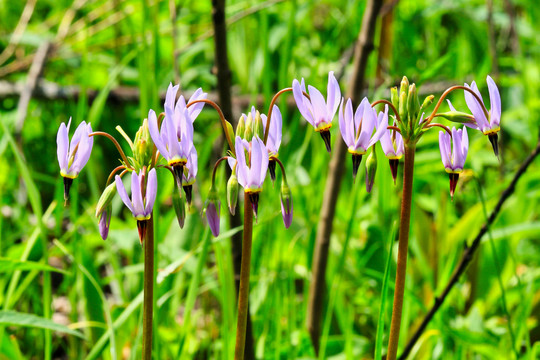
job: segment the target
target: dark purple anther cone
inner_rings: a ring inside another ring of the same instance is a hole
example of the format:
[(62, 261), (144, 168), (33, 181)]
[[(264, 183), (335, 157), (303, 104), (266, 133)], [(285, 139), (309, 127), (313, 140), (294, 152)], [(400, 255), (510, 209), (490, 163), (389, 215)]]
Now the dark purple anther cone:
[(187, 185), (183, 186), (183, 188), (184, 191), (186, 196), (186, 200), (189, 206), (191, 206), (192, 198), (192, 191), (193, 185)]
[(449, 173), (450, 187), (450, 192), (452, 200), (453, 200), (454, 194), (459, 177), (459, 174), (457, 173)]
[(177, 182), (177, 186), (180, 188), (182, 187), (183, 169), (183, 165), (179, 164), (181, 165), (173, 165), (173, 170), (176, 182)]
[(331, 135), (329, 130), (323, 130), (325, 131), (320, 131), (320, 134), (326, 146), (327, 152), (330, 153), (331, 151)]
[(259, 193), (258, 192), (254, 193), (250, 193), (249, 196), (252, 206), (253, 212), (254, 210), (255, 217), (257, 217), (258, 213)]
[(358, 170), (362, 160), (362, 155), (360, 154), (352, 154), (353, 173), (353, 181), (355, 180)]
[(147, 220), (138, 220), (137, 223), (137, 228), (139, 233), (139, 237), (141, 245), (143, 245), (143, 240), (144, 240), (146, 236), (147, 224)]
[(498, 138), (498, 134), (497, 133), (493, 134), (487, 135), (492, 145), (494, 152), (497, 157), (499, 157)]
[(73, 179), (71, 178), (64, 177), (64, 199), (66, 203), (68, 202), (70, 189), (72, 185), (73, 181)]
[(270, 159), (269, 161), (268, 168), (272, 182), (276, 181), (275, 180), (276, 175), (275, 174), (276, 164), (276, 160), (274, 160)]
[(399, 161), (398, 159), (389, 159), (389, 164), (391, 169), (391, 173), (394, 181), (394, 184), (396, 184), (397, 173), (398, 169)]

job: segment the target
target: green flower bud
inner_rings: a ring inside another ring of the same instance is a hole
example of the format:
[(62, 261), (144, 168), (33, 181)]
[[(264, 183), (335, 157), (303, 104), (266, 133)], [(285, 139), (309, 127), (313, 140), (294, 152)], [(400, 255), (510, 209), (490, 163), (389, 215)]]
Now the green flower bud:
[(471, 124), (475, 123), (475, 119), (474, 119), (473, 115), (462, 112), (456, 111), (448, 111), (450, 112), (441, 113), (437, 114), (437, 116), (442, 117), (450, 121), (464, 124), (467, 123)]
[(293, 209), (292, 194), (287, 182), (284, 177), (282, 180), (280, 198), (281, 196), (281, 201), (282, 215), (285, 227), (289, 228), (292, 222), (293, 213)]
[(235, 139), (234, 132), (233, 128), (230, 122), (226, 120), (225, 119), (226, 127), (226, 128), (228, 135), (232, 142), (232, 146), (234, 146)]
[(181, 196), (181, 192), (179, 189), (175, 188), (173, 190), (172, 201), (173, 205), (176, 215), (180, 228), (183, 228), (185, 221), (186, 214), (185, 205), (185, 201), (184, 197)]
[(242, 138), (244, 134), (245, 128), (245, 122), (243, 114), (239, 119), (238, 122), (236, 129), (236, 136), (240, 136)]
[(235, 215), (235, 211), (237, 203), (239, 189), (237, 177), (233, 169), (233, 172), (230, 177), (227, 183), (227, 201), (230, 212), (233, 215)]
[(149, 131), (147, 118), (146, 120), (145, 118), (142, 125), (139, 129), (136, 134), (134, 143), (133, 144), (133, 150), (134, 158), (139, 168), (150, 164), (152, 159), (153, 149), (154, 144), (153, 143)]
[(399, 97), (397, 87), (392, 87), (391, 90), (391, 101), (395, 108), (398, 109), (399, 107)]
[(377, 161), (376, 152), (374, 148), (373, 148), (366, 160), (366, 172), (365, 176), (366, 184), (366, 189), (368, 193), (371, 192), (374, 183), (376, 171), (377, 169)]
[(104, 190), (99, 199), (96, 208), (96, 217), (99, 217), (100, 214), (107, 209), (111, 203), (117, 191), (115, 182), (113, 182), (107, 186)]
[(406, 76), (405, 75), (402, 79), (400, 86), (400, 99), (401, 99), (402, 94), (407, 94), (409, 86), (409, 82)]
[(416, 119), (418, 118), (418, 114), (420, 107), (416, 86), (414, 83), (413, 84), (409, 86), (408, 96), (407, 101), (407, 107), (408, 113), (411, 118), (412, 119)]
[(432, 103), (434, 99), (434, 95), (428, 95), (424, 100), (422, 105), (420, 109), (422, 109), (426, 108)]
[(243, 138), (248, 141), (249, 141), (252, 139), (253, 135), (253, 120), (254, 120), (251, 114), (251, 112), (249, 112), (247, 116), (247, 118), (245, 126), (244, 136)]
[(398, 109), (399, 115), (401, 119), (404, 123), (408, 123), (407, 114), (407, 94), (403, 92), (400, 93), (399, 103), (399, 107)]
[[(264, 128), (261, 116), (259, 111), (256, 111), (256, 113), (254, 121), (254, 131), (257, 136), (261, 139), (265, 138), (264, 137)], [(250, 139), (248, 138), (247, 140), (249, 141)]]

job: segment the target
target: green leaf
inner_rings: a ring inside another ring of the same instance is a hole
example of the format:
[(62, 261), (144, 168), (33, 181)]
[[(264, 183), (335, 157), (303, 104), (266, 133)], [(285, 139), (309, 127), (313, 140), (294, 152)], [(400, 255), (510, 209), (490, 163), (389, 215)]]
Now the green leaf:
[(52, 331), (65, 333), (71, 335), (73, 335), (84, 339), (84, 335), (78, 331), (69, 328), (63, 325), (56, 323), (49, 319), (30, 314), (22, 313), (17, 312), (8, 310), (9, 311), (0, 311), (0, 324), (8, 326), (17, 326), (28, 327), (52, 330)]
[(32, 270), (37, 270), (57, 272), (69, 275), (69, 272), (64, 270), (60, 269), (41, 263), (30, 261), (23, 261), (0, 257), (0, 273), (5, 272), (9, 272), (17, 270), (21, 271)]

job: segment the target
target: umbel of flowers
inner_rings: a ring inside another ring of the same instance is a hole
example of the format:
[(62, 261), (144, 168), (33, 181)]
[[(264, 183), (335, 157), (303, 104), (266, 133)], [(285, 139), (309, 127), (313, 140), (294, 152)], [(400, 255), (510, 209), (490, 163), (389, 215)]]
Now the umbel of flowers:
[[(253, 108), (248, 114), (241, 115), (235, 132), (216, 104), (206, 98), (207, 94), (199, 88), (187, 102), (183, 96), (176, 100), (179, 86), (169, 85), (163, 111), (159, 115), (151, 109), (133, 141), (117, 127), (130, 146), (133, 155), (127, 158), (114, 136), (103, 132), (93, 132), (90, 125), (82, 121), (69, 141), (70, 120), (67, 126), (62, 122), (57, 135), (57, 154), (61, 175), (64, 179), (64, 197), (67, 202), (71, 185), (89, 159), (93, 145), (93, 137), (99, 135), (109, 138), (119, 151), (122, 161), (109, 175), (96, 209), (100, 233), (104, 240), (108, 236), (111, 217), (111, 202), (117, 192), (136, 220), (140, 241), (144, 248), (143, 359), (150, 359), (152, 350), (153, 258), (154, 251), (153, 208), (157, 194), (157, 169), (170, 171), (176, 185), (172, 198), (180, 227), (184, 224), (186, 199), (191, 204), (192, 190), (198, 171), (197, 152), (193, 143), (194, 122), (206, 103), (217, 109), (230, 152), (217, 161), (212, 172), (211, 185), (203, 211), (214, 236), (219, 236), (221, 204), (215, 182), (216, 169), (220, 163), (226, 161), (233, 171), (227, 183), (227, 202), (230, 213), (235, 214), (240, 185), (244, 190), (244, 222), (235, 359), (243, 359), (245, 342), (253, 218), (258, 216), (259, 202), (267, 171), (274, 182), (276, 165), (280, 166), (282, 177), (280, 189), (281, 208), (285, 227), (290, 227), (292, 220), (293, 202), (284, 167), (279, 158), (282, 135), (282, 115), (275, 103), (278, 97), (285, 92), (292, 92), (300, 113), (323, 138), (327, 151), (331, 151), (330, 127), (339, 107), (339, 129), (352, 157), (354, 179), (363, 157), (372, 148), (366, 159), (366, 187), (369, 193), (373, 185), (377, 163), (374, 145), (379, 141), (389, 163), (395, 183), (400, 159), (404, 157), (398, 260), (387, 359), (396, 359), (403, 300), (410, 220), (414, 163), (416, 144), (427, 130), (440, 127), (439, 144), (443, 165), (450, 178), (450, 192), (453, 198), (459, 175), (464, 169), (468, 148), (467, 129), (450, 128), (442, 124), (433, 122), (435, 117), (441, 117), (477, 130), (488, 136), (494, 151), (498, 157), (497, 134), (500, 130), (501, 102), (498, 89), (491, 78), (487, 77), (491, 109), (487, 110), (475, 82), (469, 85), (451, 87), (443, 93), (429, 116), (424, 115), (434, 98), (431, 94), (420, 104), (416, 87), (404, 76), (399, 87), (391, 88), (391, 100), (379, 100), (371, 103), (365, 97), (355, 110), (351, 99), (342, 98), (338, 82), (331, 71), (328, 76), (327, 97), (310, 84), (307, 93), (304, 81), (293, 80), (292, 87), (279, 91), (271, 101), (267, 117)], [(447, 95), (456, 90), (464, 90), (466, 103), (471, 113), (456, 110), (449, 101), (450, 112), (437, 112)], [(131, 196), (121, 178), (130, 173)], [(377, 112), (374, 107), (384, 103), (384, 111)]]

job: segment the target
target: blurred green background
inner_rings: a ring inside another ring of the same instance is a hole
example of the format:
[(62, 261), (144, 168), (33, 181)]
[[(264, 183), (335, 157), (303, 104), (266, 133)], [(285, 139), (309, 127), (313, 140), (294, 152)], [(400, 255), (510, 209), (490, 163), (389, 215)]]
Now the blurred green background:
[[(217, 99), (211, 1), (110, 0), (0, 1), (0, 264), (0, 308), (3, 312), (0, 331), (0, 359), (42, 359), (47, 348), (55, 359), (135, 359), (139, 357), (142, 292), (142, 255), (134, 220), (117, 197), (108, 241), (100, 240), (94, 208), (110, 171), (118, 165), (118, 153), (108, 140), (95, 137), (92, 158), (72, 187), (69, 207), (63, 205), (63, 188), (56, 157), (56, 133), (61, 122), (73, 117), (72, 129), (83, 120), (117, 137), (116, 124), (133, 137), (149, 109), (163, 111), (162, 97), (170, 81), (179, 84), (186, 95), (200, 87)], [(498, 162), (486, 137), (469, 130), (470, 151), (454, 200), (449, 197), (448, 178), (440, 160), (437, 131), (422, 137), (416, 159), (410, 251), (401, 339), (403, 346), (452, 274), (467, 241), (472, 241), (515, 171), (538, 141), (540, 118), (540, 9), (534, 0), (447, 1), (405, 0), (386, 3), (386, 26), (379, 22), (366, 74), (368, 99), (390, 98), (388, 90), (405, 75), (426, 95), (433, 93), (437, 99), (448, 86), (476, 80), (487, 103), (486, 74), (490, 74), (500, 87), (503, 109), (500, 138), (501, 158)], [(468, 270), (421, 337), (410, 359), (534, 359), (540, 357), (540, 218), (540, 163), (538, 159), (521, 179), (513, 196), (508, 200)], [(224, 154), (217, 112), (206, 107), (195, 123), (195, 141), (199, 156), (199, 176), (184, 230), (179, 229), (170, 199), (174, 184), (169, 176), (160, 176), (156, 213), (158, 281), (154, 357), (158, 359), (232, 359), (236, 321), (236, 305), (230, 239), (226, 217), (222, 216), (222, 235), (214, 240), (199, 216), (210, 182), (211, 169), (218, 154)], [(290, 95), (278, 101), (285, 120), (280, 160), (285, 164), (294, 199), (294, 220), (289, 230), (282, 227), (278, 188), (267, 179), (254, 232), (250, 302), (257, 359), (316, 359), (305, 324), (313, 248), (330, 156), (319, 138), (295, 108)], [(264, 114), (274, 93), (302, 77), (325, 93), (328, 70), (343, 74), (340, 87), (345, 95), (351, 70), (349, 58), (361, 24), (365, 1), (236, 1), (227, 1), (228, 45), (235, 118), (256, 103)], [(383, 311), (386, 335), (389, 326), (397, 244), (392, 241), (393, 224), (398, 220), (401, 178), (395, 187), (379, 144), (379, 165), (372, 193), (365, 193), (363, 170), (353, 184), (349, 157), (336, 212), (328, 266), (321, 359), (373, 359), (383, 277), (390, 243), (394, 249), (390, 266), (389, 298)], [(31, 83), (34, 58), (49, 45), (48, 54), (28, 108), (21, 109), (20, 93)], [(78, 332), (54, 332), (49, 340), (42, 328), (52, 326), (44, 317)], [(23, 328), (20, 316), (10, 323), (5, 316), (9, 310), (36, 316)], [(462, 92), (450, 96), (456, 108), (466, 110)], [(223, 215), (226, 210), (224, 179), (219, 183)], [(335, 118), (332, 141), (342, 141)], [(381, 41), (381, 28), (386, 28), (386, 41)]]

